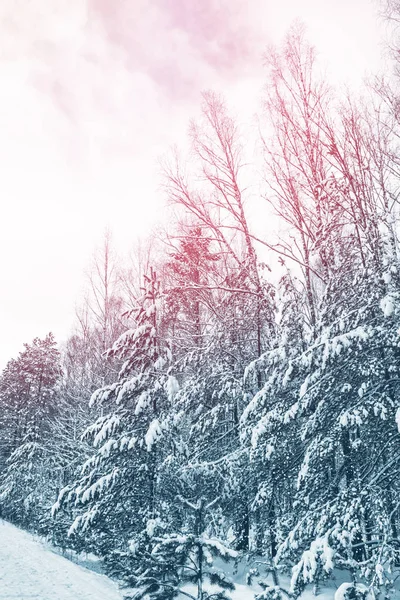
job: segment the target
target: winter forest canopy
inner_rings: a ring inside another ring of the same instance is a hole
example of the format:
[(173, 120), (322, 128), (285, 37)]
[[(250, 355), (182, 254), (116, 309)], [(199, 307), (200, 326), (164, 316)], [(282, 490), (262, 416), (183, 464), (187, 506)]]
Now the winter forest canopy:
[[(189, 126), (190, 151), (185, 157), (173, 152), (162, 164), (162, 184), (171, 215), (168, 227), (135, 251), (129, 265), (116, 257), (109, 232), (89, 271), (87, 296), (77, 313), (75, 332), (59, 348), (52, 335), (26, 344), (24, 350), (7, 364), (0, 377), (0, 517), (46, 537), (61, 548), (93, 553), (102, 559), (106, 572), (120, 581), (127, 599), (173, 599), (184, 584), (194, 584), (184, 596), (200, 600), (229, 598), (234, 585), (224, 562), (248, 561), (248, 581), (262, 582), (257, 600), (296, 598), (309, 586), (318, 594), (320, 584), (343, 570), (350, 585), (342, 598), (389, 598), (400, 569), (400, 339), (399, 202), (400, 152), (399, 45), (392, 39), (392, 73), (369, 80), (359, 95), (330, 87), (302, 25), (295, 23), (281, 46), (269, 48), (265, 56), (266, 83), (259, 112), (257, 154), (252, 165), (241, 125), (229, 112), (229, 101), (210, 91), (203, 94), (202, 117)], [(393, 24), (400, 20), (400, 7), (394, 0), (385, 13)], [(248, 200), (255, 188), (260, 195), (256, 216), (248, 212)]]

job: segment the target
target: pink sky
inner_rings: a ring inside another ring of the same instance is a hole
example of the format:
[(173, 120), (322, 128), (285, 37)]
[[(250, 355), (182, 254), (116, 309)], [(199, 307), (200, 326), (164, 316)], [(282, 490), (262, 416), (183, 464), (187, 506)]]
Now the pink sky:
[(183, 143), (189, 118), (197, 114), (203, 88), (219, 89), (244, 120), (251, 120), (259, 99), (263, 81), (262, 56), (267, 43), (279, 41), (295, 17), (301, 17), (307, 25), (310, 38), (330, 66), (333, 79), (358, 84), (367, 69), (378, 69), (381, 39), (376, 16), (376, 4), (367, 0), (157, 0), (18, 0), (3, 0), (0, 4), (0, 135), (2, 218), (1, 222), (0, 367), (20, 350), (24, 342), (53, 330), (59, 341), (67, 335), (72, 323), (74, 306), (82, 289), (83, 272), (106, 226), (110, 226), (121, 252), (127, 250), (138, 235), (148, 232), (161, 205), (155, 159), (173, 143)]

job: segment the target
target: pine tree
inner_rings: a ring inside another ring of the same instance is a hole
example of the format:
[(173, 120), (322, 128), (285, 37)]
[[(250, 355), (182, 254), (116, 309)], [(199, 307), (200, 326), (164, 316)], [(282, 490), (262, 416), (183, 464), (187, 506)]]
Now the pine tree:
[(191, 515), (182, 532), (165, 532), (160, 535), (155, 535), (151, 555), (154, 565), (151, 571), (147, 570), (142, 578), (136, 579), (136, 584), (143, 582), (144, 586), (134, 596), (129, 596), (130, 600), (139, 600), (147, 594), (149, 598), (173, 598), (182, 592), (181, 587), (188, 583), (196, 585), (196, 596), (184, 589), (184, 595), (195, 600), (221, 600), (230, 598), (223, 591), (209, 592), (205, 590), (205, 584), (210, 584), (224, 590), (234, 590), (234, 585), (225, 572), (213, 565), (215, 558), (227, 561), (236, 558), (237, 553), (227, 547), (219, 539), (207, 537), (205, 520), (207, 513), (215, 502), (207, 503), (205, 499), (201, 498), (195, 503), (178, 496), (178, 501)]
[(25, 350), (20, 353), (19, 357), (8, 364), (1, 378), (0, 385), (1, 398), (12, 420), (12, 445), (8, 447), (9, 452), (3, 472), (0, 488), (0, 498), (1, 514), (16, 523), (34, 529), (48, 528), (47, 510), (52, 501), (56, 483), (51, 475), (54, 467), (52, 453), (49, 447), (50, 418), (57, 412), (57, 400), (58, 384), (61, 376), (60, 355), (53, 337), (50, 333), (45, 339), (33, 339), (32, 344), (25, 344)]
[(92, 444), (95, 453), (83, 464), (80, 479), (62, 489), (53, 510), (54, 516), (64, 506), (73, 508), (76, 516), (68, 534), (80, 540), (82, 535), (89, 536), (97, 553), (105, 559), (114, 550), (125, 551), (129, 540), (142, 532), (148, 519), (156, 516), (158, 508), (157, 469), (161, 454), (159, 443), (163, 436), (161, 425), (162, 416), (169, 406), (167, 365), (170, 358), (168, 343), (160, 336), (159, 310), (162, 297), (160, 287), (154, 270), (145, 279), (142, 297), (134, 314), (136, 327), (121, 336), (109, 351), (110, 357), (116, 357), (124, 362), (117, 381), (96, 391), (92, 397), (91, 404), (101, 406), (104, 413), (84, 432), (84, 438)]

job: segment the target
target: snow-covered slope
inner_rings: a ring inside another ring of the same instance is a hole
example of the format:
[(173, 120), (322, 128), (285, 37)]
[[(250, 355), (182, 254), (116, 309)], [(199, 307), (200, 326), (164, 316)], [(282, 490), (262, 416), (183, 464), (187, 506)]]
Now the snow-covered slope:
[[(29, 534), (0, 519), (0, 600), (122, 600), (123, 596), (116, 583), (105, 576), (94, 572), (76, 564), (59, 555), (44, 543)], [(261, 589), (256, 582), (250, 587), (244, 583), (246, 573), (251, 565), (242, 561), (235, 575), (231, 572), (237, 588), (231, 594), (232, 600), (254, 600), (254, 593), (260, 593)], [(327, 582), (326, 587), (322, 585), (318, 600), (333, 600), (337, 589), (346, 578), (346, 573), (339, 572), (335, 581)], [(315, 600), (311, 589), (307, 589), (301, 596), (301, 600)], [(283, 577), (280, 581), (286, 590), (289, 585), (287, 578)], [(195, 593), (194, 586), (185, 586), (186, 591)], [(400, 599), (400, 589), (392, 597)], [(268, 578), (262, 578), (266, 583)], [(227, 567), (230, 572), (232, 567)]]
[(106, 577), (95, 573), (77, 565), (54, 553), (42, 543), (36, 540), (30, 535), (3, 521), (0, 521), (0, 600), (122, 600), (121, 595), (116, 584)]

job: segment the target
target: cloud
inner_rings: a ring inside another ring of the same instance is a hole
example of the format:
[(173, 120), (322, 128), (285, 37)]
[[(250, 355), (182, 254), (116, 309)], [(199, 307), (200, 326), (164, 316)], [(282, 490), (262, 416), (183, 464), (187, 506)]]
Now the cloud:
[[(111, 226), (122, 251), (140, 234), (145, 235), (160, 207), (156, 158), (173, 143), (183, 144), (189, 118), (198, 114), (201, 90), (209, 87), (225, 92), (229, 103), (238, 109), (241, 119), (254, 111), (262, 81), (262, 54), (269, 40), (277, 41), (300, 10), (311, 27), (312, 38), (331, 59), (336, 57), (337, 69), (352, 72), (371, 61), (374, 51), (374, 16), (365, 10), (365, 0), (353, 0), (350, 9), (344, 0), (247, 0), (29, 0), (1, 0), (0, 7), (0, 157), (2, 168), (0, 191), (2, 202), (0, 252), (3, 257), (1, 275), (4, 284), (0, 298), (0, 317), (3, 340), (1, 362), (10, 357), (23, 342), (52, 330), (61, 337), (67, 334), (84, 267), (106, 224)], [(362, 13), (363, 27), (358, 26)]]
[(160, 0), (150, 3), (145, 0), (131, 2), (102, 0), (89, 0), (90, 18), (101, 22), (110, 41), (125, 52), (127, 66), (131, 71), (142, 70), (178, 101), (197, 94), (204, 87), (210, 87), (215, 80), (238, 78), (244, 73), (249, 74), (259, 71), (263, 47), (266, 43), (265, 34), (259, 24), (263, 19), (266, 4), (258, 0), (243, 2), (236, 0), (195, 0), (191, 2), (184, 0)]

